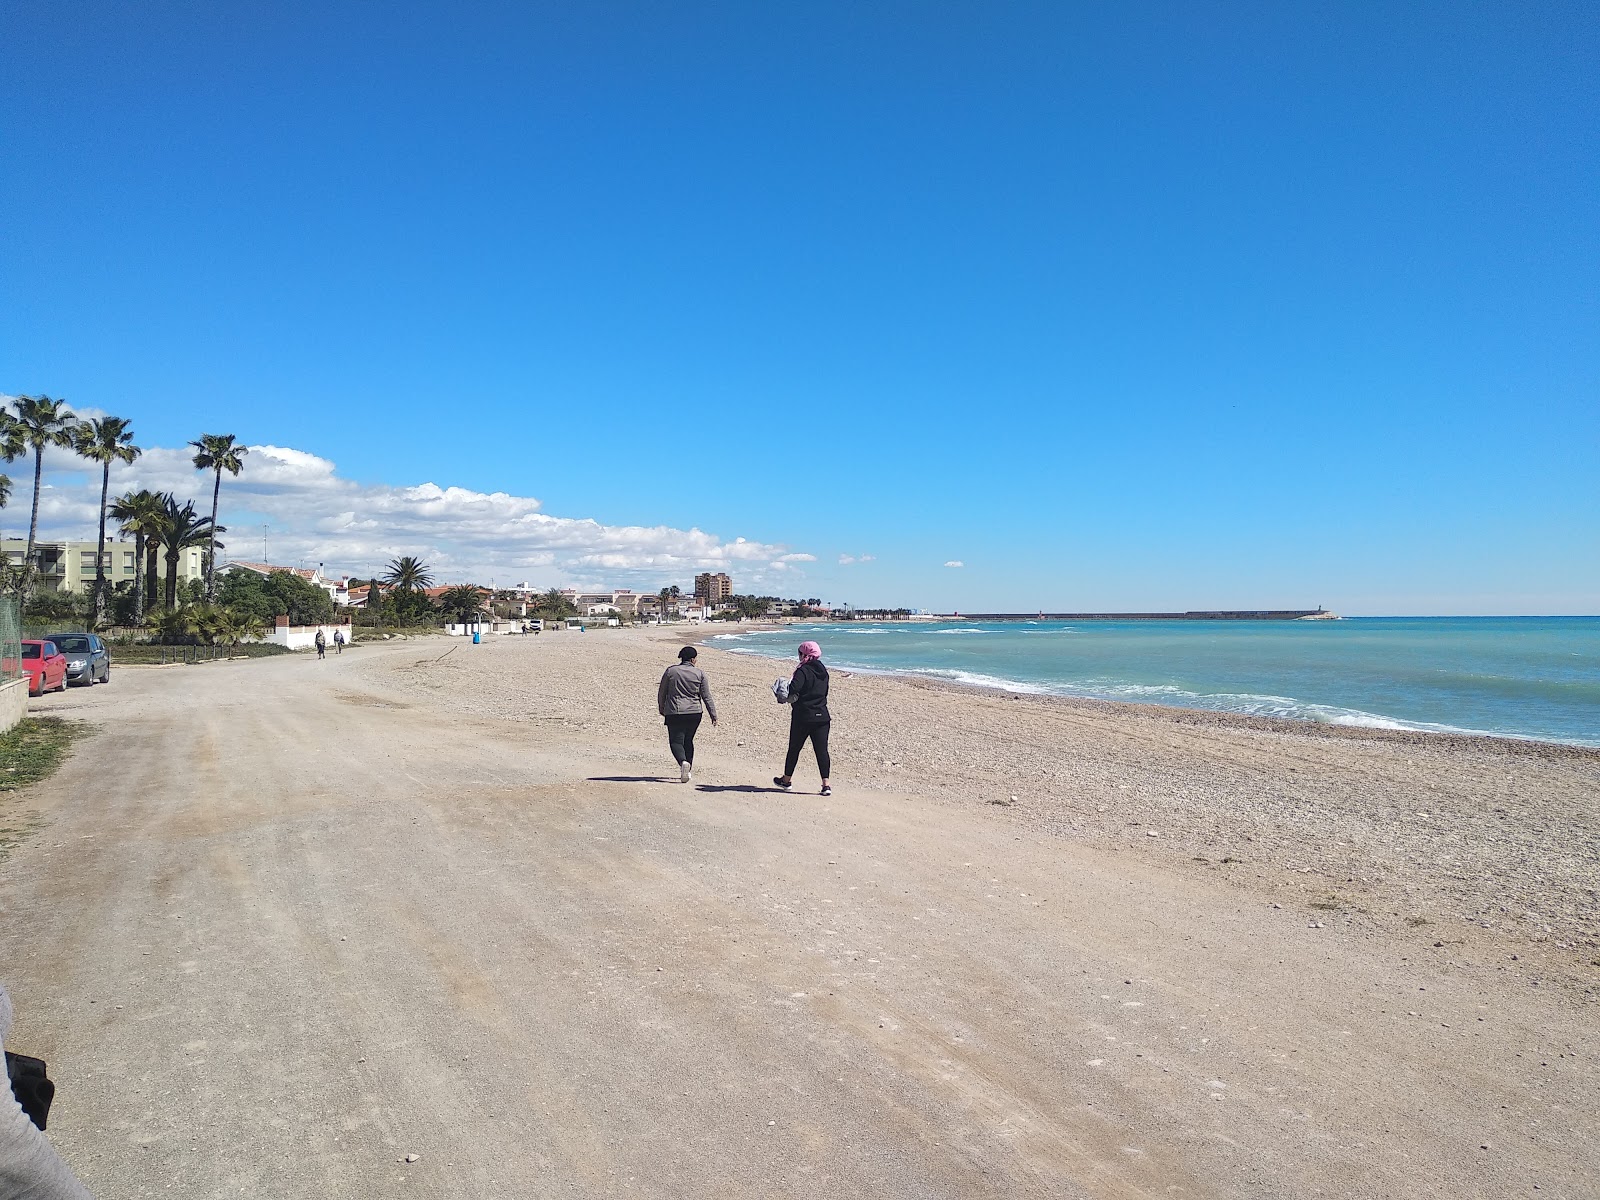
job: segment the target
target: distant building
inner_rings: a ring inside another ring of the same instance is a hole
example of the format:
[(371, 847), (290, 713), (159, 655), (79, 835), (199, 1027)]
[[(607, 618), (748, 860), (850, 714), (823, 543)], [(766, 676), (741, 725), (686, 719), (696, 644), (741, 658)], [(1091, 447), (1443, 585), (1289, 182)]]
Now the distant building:
[[(67, 592), (88, 591), (96, 577), (97, 541), (40, 541), (34, 544), (34, 558), (39, 570), (40, 587), (44, 590)], [(134, 579), (139, 568), (135, 561), (136, 543), (108, 540), (105, 545), (105, 575), (110, 586)], [(177, 575), (180, 580), (204, 580), (205, 547), (197, 546), (180, 550)], [(11, 568), (20, 568), (24, 562), (27, 542), (23, 539), (5, 539), (0, 546)], [(157, 576), (164, 581), (167, 573), (166, 553), (163, 549), (157, 556)]]
[(733, 585), (730, 577), (725, 573), (702, 573), (695, 577), (695, 598), (706, 606), (712, 606), (731, 597), (733, 593)]
[(486, 604), (493, 596), (491, 589), (479, 585), (463, 584), (448, 584), (428, 587), (420, 590), (431, 601), (438, 603), (445, 594), (463, 586), (474, 587), (480, 598), (480, 603)]
[(569, 589), (562, 592), (580, 612), (590, 612), (598, 608), (605, 607), (623, 615), (634, 616), (638, 614), (641, 595), (628, 589), (577, 592)]
[(282, 571), (290, 573), (326, 591), (336, 606), (350, 606), (352, 602), (348, 575), (335, 579), (323, 576), (320, 566), (316, 569), (284, 566), (240, 560), (229, 560), (220, 565), (223, 572), (243, 571), (265, 576)]

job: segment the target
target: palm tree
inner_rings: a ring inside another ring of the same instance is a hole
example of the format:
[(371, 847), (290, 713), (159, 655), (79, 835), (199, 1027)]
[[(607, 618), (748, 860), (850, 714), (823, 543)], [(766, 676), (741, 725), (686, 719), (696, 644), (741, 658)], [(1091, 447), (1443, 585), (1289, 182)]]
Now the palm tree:
[(165, 502), (169, 498), (167, 493), (155, 493), (157, 503), (145, 539), (145, 560), (143, 566), (145, 586), (145, 612), (153, 612), (157, 605), (160, 591), (160, 561), (167, 525), (165, 507)]
[(243, 640), (259, 638), (263, 631), (261, 622), (252, 615), (235, 608), (221, 607), (210, 623), (210, 633), (213, 644), (222, 644), (233, 652)]
[(474, 585), (456, 585), (443, 592), (439, 599), (440, 608), (447, 613), (457, 615), (463, 623), (470, 623), (484, 607), (484, 600), (482, 589)]
[(34, 457), (34, 473), (32, 510), (24, 560), (24, 580), (31, 583), (42, 473), (42, 455), (47, 446), (72, 447), (77, 425), (76, 418), (65, 402), (42, 396), (35, 398), (20, 395), (14, 402), (15, 415), (8, 413), (0, 426), (0, 456), (9, 462), (24, 456), (31, 450)]
[(133, 445), (129, 420), (113, 417), (87, 420), (77, 427), (73, 446), (80, 456), (102, 464), (102, 489), (99, 512), (99, 534), (95, 579), (89, 619), (89, 629), (96, 629), (102, 619), (105, 600), (105, 571), (104, 567), (109, 473), (113, 462), (132, 463), (141, 453), (140, 448)]
[(423, 590), (431, 586), (434, 581), (429, 567), (413, 556), (406, 556), (392, 560), (382, 581), (399, 590), (407, 592)]
[(186, 644), (200, 632), (200, 625), (196, 606), (191, 605), (162, 611), (152, 611), (143, 624), (153, 633), (158, 642), (169, 645)]
[(158, 527), (163, 508), (161, 496), (146, 489), (124, 494), (113, 501), (109, 509), (109, 514), (124, 535), (131, 533), (135, 536), (135, 573), (133, 583), (133, 624), (143, 623), (145, 602), (146, 548), (147, 540)]
[(213, 506), (210, 519), (212, 534), (208, 552), (206, 582), (206, 596), (209, 601), (215, 598), (215, 533), (220, 531), (217, 522), (221, 474), (226, 471), (235, 477), (241, 472), (244, 458), (248, 452), (248, 447), (235, 444), (235, 434), (220, 435), (202, 434), (200, 438), (189, 443), (197, 451), (193, 457), (193, 465), (200, 470), (210, 469), (215, 471)]
[[(4, 509), (9, 501), (13, 486), (13, 482), (8, 475), (0, 474), (0, 509)], [(5, 582), (10, 574), (10, 568), (9, 561), (0, 556), (0, 586), (6, 586)], [(0, 408), (0, 415), (7, 415), (4, 410)]]
[(192, 501), (187, 501), (180, 507), (175, 498), (169, 494), (164, 497), (161, 534), (166, 566), (164, 605), (169, 612), (177, 608), (177, 589), (179, 561), (183, 550), (209, 542), (215, 548), (215, 534), (220, 531), (209, 518), (197, 514)]

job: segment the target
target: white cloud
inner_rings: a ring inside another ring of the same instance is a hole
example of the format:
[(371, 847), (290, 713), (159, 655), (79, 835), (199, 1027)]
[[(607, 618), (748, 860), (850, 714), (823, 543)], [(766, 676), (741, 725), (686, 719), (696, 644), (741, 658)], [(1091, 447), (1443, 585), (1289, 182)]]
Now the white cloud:
[(875, 560), (875, 556), (867, 554), (856, 556), (845, 554), (840, 554), (838, 559), (839, 565), (846, 565), (870, 563)]
[(964, 562), (959, 560), (948, 560), (943, 565), (947, 568), (960, 568), (964, 567)]
[[(260, 560), (264, 525), (269, 560), (282, 565), (326, 564), (328, 571), (369, 574), (401, 554), (423, 557), (439, 581), (567, 583), (654, 586), (708, 569), (729, 571), (743, 590), (751, 590), (772, 573), (816, 558), (783, 545), (736, 538), (730, 542), (703, 530), (641, 525), (614, 525), (546, 514), (536, 498), (426, 483), (409, 486), (358, 483), (340, 476), (333, 462), (302, 450), (267, 445), (250, 447), (241, 476), (223, 478), (220, 515), (228, 556)], [(40, 504), (40, 535), (49, 538), (94, 538), (96, 530), (100, 472), (65, 450), (47, 450)], [(134, 463), (112, 467), (111, 495), (138, 488), (169, 491), (209, 513), (212, 476), (193, 469), (190, 449), (150, 448)], [(32, 461), (19, 460), (8, 468), (15, 483), (11, 505), (0, 514), (7, 535), (25, 534), (32, 489)]]

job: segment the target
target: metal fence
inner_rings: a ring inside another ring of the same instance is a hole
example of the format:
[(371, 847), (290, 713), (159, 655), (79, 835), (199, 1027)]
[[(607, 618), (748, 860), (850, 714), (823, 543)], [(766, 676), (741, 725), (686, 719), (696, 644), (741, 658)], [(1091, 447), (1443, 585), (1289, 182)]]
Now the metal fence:
[(0, 597), (0, 681), (8, 682), (21, 677), (25, 674), (21, 657), (21, 642), (22, 632), (19, 600), (13, 596)]
[(151, 649), (159, 654), (159, 662), (163, 665), (171, 663), (184, 663), (188, 664), (229, 659), (233, 648), (223, 645), (161, 645)]

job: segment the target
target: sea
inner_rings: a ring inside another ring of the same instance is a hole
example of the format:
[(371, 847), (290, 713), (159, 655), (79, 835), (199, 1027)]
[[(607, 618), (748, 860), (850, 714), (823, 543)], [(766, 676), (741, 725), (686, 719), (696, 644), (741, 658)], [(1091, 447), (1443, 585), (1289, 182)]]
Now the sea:
[(927, 677), (1008, 691), (1095, 698), (1364, 727), (1494, 735), (1600, 747), (1600, 617), (1433, 617), (1429, 618), (1351, 618), (1315, 621), (1029, 621), (837, 622), (788, 626), (778, 631), (731, 630), (711, 636), (711, 644), (732, 652), (792, 660), (800, 640), (818, 640), (830, 667)]

